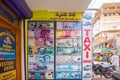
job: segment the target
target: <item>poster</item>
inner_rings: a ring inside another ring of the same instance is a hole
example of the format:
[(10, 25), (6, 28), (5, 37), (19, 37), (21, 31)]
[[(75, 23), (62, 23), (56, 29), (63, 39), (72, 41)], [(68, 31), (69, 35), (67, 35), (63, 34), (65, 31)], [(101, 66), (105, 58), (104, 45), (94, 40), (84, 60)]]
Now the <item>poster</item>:
[(3, 80), (13, 80), (11, 79), (15, 80), (16, 78), (16, 46), (15, 39), (15, 35), (11, 33), (11, 32), (6, 29), (0, 28), (0, 79)]

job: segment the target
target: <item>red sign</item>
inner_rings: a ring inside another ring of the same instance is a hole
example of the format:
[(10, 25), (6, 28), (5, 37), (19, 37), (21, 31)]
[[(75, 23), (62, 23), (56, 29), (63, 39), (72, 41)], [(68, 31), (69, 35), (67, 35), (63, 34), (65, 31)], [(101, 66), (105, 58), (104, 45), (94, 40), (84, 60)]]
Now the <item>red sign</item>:
[(84, 51), (87, 59), (88, 57), (89, 59), (89, 53), (91, 49), (90, 44), (91, 46), (91, 42), (89, 36), (90, 29), (84, 29), (85, 35), (85, 39), (83, 40), (84, 42)]
[(83, 60), (83, 63), (92, 63), (92, 60)]

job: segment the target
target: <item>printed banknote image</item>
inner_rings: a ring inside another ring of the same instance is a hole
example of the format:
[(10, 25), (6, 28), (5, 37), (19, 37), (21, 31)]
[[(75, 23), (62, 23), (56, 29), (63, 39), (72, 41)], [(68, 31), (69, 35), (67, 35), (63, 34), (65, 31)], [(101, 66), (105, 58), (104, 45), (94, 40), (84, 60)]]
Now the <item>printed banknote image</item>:
[(42, 47), (38, 47), (38, 54), (43, 55), (47, 54), (48, 55), (54, 55), (54, 47), (50, 47), (44, 46)]
[(55, 54), (60, 55), (80, 55), (81, 53), (81, 48), (79, 47), (56, 47), (56, 49), (57, 53)]
[(54, 30), (47, 30), (35, 29), (34, 32), (34, 37), (37, 38), (42, 38), (49, 39), (54, 38)]
[(31, 46), (35, 46), (35, 38), (34, 37), (30, 37), (28, 40), (28, 45)]
[(28, 46), (28, 54), (31, 55), (54, 55), (54, 47), (42, 46), (44, 47), (34, 46)]
[(80, 66), (82, 65), (78, 64), (57, 64), (56, 67), (56, 71), (81, 71), (81, 67)]
[(48, 39), (40, 38), (36, 38), (35, 41), (35, 45), (38, 46), (54, 46), (54, 39)]
[(65, 71), (61, 72), (60, 70), (60, 72), (56, 72), (56, 78), (59, 79), (81, 79), (81, 71), (71, 71), (67, 72)]
[(30, 37), (34, 38), (34, 30), (28, 30), (28, 35), (29, 39)]
[(37, 21), (29, 21), (28, 24), (28, 28), (33, 30), (36, 29), (54, 29), (54, 22), (45, 22), (41, 21), (43, 22)]
[(39, 63), (28, 63), (28, 71), (36, 71), (34, 72), (39, 71), (46, 71), (44, 72), (49, 71), (54, 71), (54, 65), (53, 64), (49, 64)]
[(56, 30), (56, 38), (81, 38), (81, 31), (79, 30)]
[(82, 28), (82, 22), (58, 22), (56, 23), (57, 25), (57, 29), (62, 30), (81, 30)]
[(28, 60), (29, 58), (28, 63), (30, 62), (31, 64), (31, 62), (40, 63), (54, 63), (54, 55), (28, 55)]
[(56, 58), (56, 63), (59, 64), (81, 64), (81, 57), (79, 56), (74, 56), (70, 55), (72, 56), (64, 55), (59, 56), (61, 55), (57, 55)]
[(39, 80), (46, 79), (53, 79), (54, 77), (54, 72), (53, 71), (45, 72), (39, 72), (29, 71), (28, 74), (28, 78), (31, 79), (41, 79)]
[(56, 39), (56, 47), (80, 47), (81, 45), (81, 40), (78, 38), (71, 38), (73, 39), (68, 38), (66, 39)]
[(35, 45), (38, 46), (54, 46), (54, 39), (48, 39), (40, 38), (36, 38), (35, 41)]

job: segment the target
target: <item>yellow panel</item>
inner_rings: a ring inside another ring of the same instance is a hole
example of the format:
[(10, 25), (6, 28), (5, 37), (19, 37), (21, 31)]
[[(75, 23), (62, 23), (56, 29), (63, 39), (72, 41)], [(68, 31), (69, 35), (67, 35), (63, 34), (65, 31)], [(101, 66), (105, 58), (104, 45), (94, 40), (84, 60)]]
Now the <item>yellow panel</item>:
[(5, 72), (0, 74), (0, 80), (16, 80), (16, 70), (12, 70), (12, 71)]
[(29, 19), (32, 20), (36, 20), (49, 21), (80, 21), (82, 17), (82, 12), (49, 12), (46, 10), (36, 10), (38, 11), (33, 11), (33, 18)]
[(82, 17), (82, 12), (49, 12), (48, 16), (49, 20), (58, 21), (80, 21)]
[(38, 11), (33, 11), (33, 16), (32, 20), (48, 20), (47, 15), (48, 15), (48, 11), (46, 10), (40, 10)]

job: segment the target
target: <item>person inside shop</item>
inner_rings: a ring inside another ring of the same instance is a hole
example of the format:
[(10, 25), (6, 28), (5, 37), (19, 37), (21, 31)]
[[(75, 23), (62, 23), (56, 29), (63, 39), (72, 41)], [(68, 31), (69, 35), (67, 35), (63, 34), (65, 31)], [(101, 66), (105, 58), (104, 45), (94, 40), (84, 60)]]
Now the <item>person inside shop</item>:
[(110, 64), (111, 64), (116, 68), (114, 69), (119, 70), (119, 56), (117, 55), (117, 51), (115, 51), (111, 52), (112, 56), (109, 58)]

